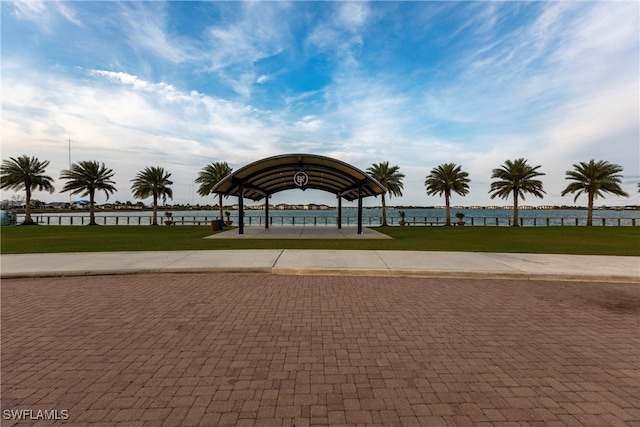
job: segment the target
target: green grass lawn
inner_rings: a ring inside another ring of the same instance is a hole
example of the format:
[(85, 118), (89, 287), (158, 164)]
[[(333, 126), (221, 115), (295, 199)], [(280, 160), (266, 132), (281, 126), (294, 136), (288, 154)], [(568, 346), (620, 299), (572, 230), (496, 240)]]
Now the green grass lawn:
[(394, 240), (252, 240), (202, 239), (212, 233), (208, 227), (202, 226), (155, 227), (151, 226), (20, 226), (16, 227), (3, 227), (1, 231), (0, 250), (1, 254), (72, 252), (123, 251), (210, 250), (247, 249), (315, 249), (344, 250), (348, 249), (379, 250), (454, 251), (617, 255), (640, 256), (640, 227), (405, 227), (380, 227), (375, 229), (391, 236)]

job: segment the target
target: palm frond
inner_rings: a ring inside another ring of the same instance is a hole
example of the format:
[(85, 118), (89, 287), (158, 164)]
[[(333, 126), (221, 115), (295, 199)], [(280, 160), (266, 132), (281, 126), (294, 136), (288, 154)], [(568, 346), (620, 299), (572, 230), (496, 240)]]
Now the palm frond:
[(469, 182), (468, 173), (461, 170), (461, 166), (451, 163), (446, 163), (432, 169), (430, 173), (425, 180), (425, 186), (428, 195), (450, 195), (452, 191), (463, 196), (469, 193)]
[(72, 194), (82, 194), (82, 196), (90, 195), (96, 191), (103, 191), (108, 199), (110, 195), (117, 191), (116, 187), (114, 186), (115, 182), (111, 179), (114, 175), (113, 169), (109, 169), (102, 163), (95, 161), (81, 161), (71, 165), (70, 169), (62, 171), (60, 178), (68, 181), (61, 191), (65, 192), (69, 191)]
[(7, 160), (3, 160), (0, 170), (0, 189), (10, 189), (18, 191), (28, 189), (33, 190), (46, 191), (52, 194), (55, 190), (53, 185), (54, 179), (49, 176), (45, 175), (45, 169), (49, 166), (50, 161), (41, 161), (35, 157), (31, 157), (23, 155), (16, 158), (11, 157)]
[(566, 175), (565, 179), (573, 181), (562, 191), (561, 195), (577, 193), (574, 200), (575, 202), (580, 194), (591, 194), (593, 198), (604, 197), (604, 193), (610, 193), (619, 196), (629, 197), (629, 194), (622, 190), (620, 185), (622, 176), (620, 173), (623, 169), (620, 165), (614, 164), (602, 160), (596, 161), (592, 159), (588, 162), (580, 162), (573, 165), (573, 170), (566, 171)]
[(132, 181), (131, 189), (135, 198), (143, 199), (154, 195), (154, 199), (162, 197), (163, 203), (166, 202), (167, 197), (172, 198), (172, 190), (170, 187), (174, 183), (169, 179), (172, 174), (167, 172), (161, 167), (146, 167), (143, 171), (139, 172)]
[(511, 195), (516, 194), (524, 200), (525, 194), (529, 193), (542, 199), (546, 193), (544, 190), (542, 181), (535, 179), (536, 177), (546, 175), (538, 170), (540, 165), (533, 167), (528, 164), (526, 159), (521, 158), (514, 161), (506, 160), (504, 165), (499, 168), (493, 169), (491, 178), (496, 180), (491, 183), (490, 191), (492, 199), (498, 197), (506, 199)]
[(378, 164), (375, 163), (367, 169), (367, 173), (384, 187), (389, 195), (389, 197), (394, 196), (398, 197), (402, 196), (402, 191), (404, 187), (402, 180), (404, 179), (405, 175), (399, 172), (399, 166), (389, 166), (389, 161), (385, 162), (382, 162)]
[(198, 173), (198, 177), (195, 179), (195, 183), (200, 184), (198, 190), (198, 194), (203, 197), (209, 195), (214, 187), (224, 178), (232, 173), (232, 168), (225, 162), (216, 162), (206, 166)]

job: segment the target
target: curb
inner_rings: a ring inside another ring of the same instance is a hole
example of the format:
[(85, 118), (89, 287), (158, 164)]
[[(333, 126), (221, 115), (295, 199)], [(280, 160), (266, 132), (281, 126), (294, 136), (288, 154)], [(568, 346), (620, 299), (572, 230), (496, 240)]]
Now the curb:
[(592, 275), (545, 273), (533, 274), (524, 272), (470, 271), (426, 270), (396, 270), (392, 269), (384, 270), (354, 269), (323, 269), (301, 268), (274, 268), (271, 274), (278, 275), (348, 276), (371, 277), (391, 277), (461, 279), (507, 280), (548, 281), (598, 282), (623, 283), (640, 283), (640, 276)]
[(320, 268), (249, 268), (196, 268), (180, 269), (174, 268), (144, 269), (88, 270), (79, 270), (61, 271), (5, 273), (0, 274), (0, 279), (30, 279), (64, 277), (93, 276), (111, 276), (156, 274), (255, 274), (313, 276), (401, 277), (420, 278), (507, 280), (548, 281), (600, 282), (640, 284), (640, 276), (574, 274), (540, 273), (536, 274), (512, 272), (425, 270), (387, 269), (358, 269), (338, 268), (334, 269)]
[(182, 269), (163, 268), (159, 269), (135, 269), (127, 270), (123, 269), (105, 270), (78, 270), (62, 271), (30, 272), (6, 273), (0, 274), (0, 279), (46, 278), (61, 277), (100, 276), (146, 275), (147, 274), (155, 275), (162, 274), (271, 274), (271, 268), (198, 268)]

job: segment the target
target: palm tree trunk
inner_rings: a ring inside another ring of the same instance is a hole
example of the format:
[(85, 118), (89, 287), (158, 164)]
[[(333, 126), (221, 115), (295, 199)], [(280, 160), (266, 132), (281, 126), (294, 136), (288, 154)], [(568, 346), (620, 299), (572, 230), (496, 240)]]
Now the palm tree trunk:
[(98, 225), (95, 221), (94, 202), (94, 190), (91, 190), (89, 194), (90, 198), (89, 208), (90, 220), (88, 225)]
[(33, 222), (32, 218), (31, 217), (31, 189), (29, 185), (25, 185), (26, 189), (25, 210), (25, 219), (24, 224), (32, 224)]
[(517, 190), (514, 190), (514, 209), (513, 222), (512, 226), (519, 226), (518, 207), (518, 194)]
[(589, 189), (588, 196), (588, 211), (587, 222), (587, 226), (592, 226), (593, 224), (593, 213), (594, 195), (594, 191), (591, 189)]
[(445, 197), (446, 215), (446, 226), (450, 226), (451, 224), (450, 205), (450, 196), (446, 191), (445, 193)]
[(154, 193), (153, 196), (153, 218), (152, 225), (158, 225), (157, 220), (157, 194)]
[(386, 207), (385, 197), (384, 194), (381, 196), (382, 208), (382, 224), (383, 226), (387, 226)]
[(219, 219), (223, 219), (223, 209), (222, 200), (223, 196), (222, 194), (218, 194), (219, 200)]

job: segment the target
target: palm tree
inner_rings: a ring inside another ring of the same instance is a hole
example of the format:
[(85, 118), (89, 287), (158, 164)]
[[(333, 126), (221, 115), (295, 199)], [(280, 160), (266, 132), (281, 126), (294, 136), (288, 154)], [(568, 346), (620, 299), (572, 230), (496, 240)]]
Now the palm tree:
[(588, 162), (581, 162), (573, 165), (574, 170), (566, 171), (566, 179), (573, 180), (561, 193), (562, 197), (568, 193), (576, 193), (574, 203), (582, 193), (587, 194), (588, 200), (588, 209), (587, 226), (592, 226), (593, 218), (593, 207), (594, 199), (600, 196), (604, 198), (603, 193), (611, 193), (615, 195), (629, 197), (629, 195), (620, 188), (621, 178), (619, 174), (624, 169), (619, 165), (610, 163), (602, 160), (597, 162), (592, 159)]
[(89, 196), (90, 221), (88, 225), (98, 225), (95, 221), (95, 209), (94, 202), (96, 190), (104, 192), (108, 201), (109, 195), (117, 191), (114, 185), (116, 183), (110, 179), (115, 175), (112, 169), (107, 169), (104, 164), (96, 161), (81, 161), (71, 165), (70, 169), (61, 171), (60, 179), (68, 180), (61, 192), (69, 191), (73, 194), (81, 194), (81, 196)]
[[(388, 161), (377, 164), (375, 163), (367, 169), (367, 171), (371, 177), (378, 181), (386, 190), (390, 198), (394, 196), (398, 197), (402, 196), (403, 185), (402, 181), (405, 175), (399, 172), (399, 166), (390, 167)], [(386, 208), (385, 195), (384, 192), (381, 196), (382, 208), (382, 225), (387, 227)]]
[(543, 198), (544, 191), (542, 181), (533, 178), (546, 174), (536, 171), (541, 167), (540, 165), (533, 167), (527, 164), (527, 160), (521, 158), (514, 161), (507, 160), (499, 169), (494, 169), (491, 178), (497, 179), (497, 181), (492, 182), (490, 191), (492, 199), (498, 196), (506, 200), (512, 193), (514, 202), (513, 226), (519, 226), (518, 215), (518, 201), (520, 196), (524, 200), (525, 193), (530, 193), (537, 197)]
[(135, 198), (144, 199), (150, 196), (153, 196), (153, 218), (152, 225), (158, 225), (157, 218), (158, 199), (160, 196), (165, 204), (167, 197), (172, 198), (172, 190), (170, 187), (174, 183), (168, 178), (172, 175), (167, 172), (161, 167), (146, 167), (143, 171), (139, 172), (132, 181), (131, 189)]
[(450, 205), (450, 198), (452, 191), (462, 196), (468, 194), (469, 190), (468, 184), (470, 180), (467, 172), (462, 171), (460, 166), (453, 163), (445, 163), (431, 170), (430, 174), (427, 176), (424, 184), (428, 195), (444, 195), (446, 208), (446, 225), (451, 226)]
[[(198, 194), (204, 197), (210, 194), (212, 189), (224, 178), (232, 173), (232, 168), (225, 162), (218, 162), (205, 166), (198, 174), (198, 176), (194, 182), (200, 185), (198, 189)], [(219, 200), (218, 207), (219, 205), (219, 218), (223, 219), (223, 211), (222, 194), (218, 194)]]
[(31, 195), (33, 190), (54, 192), (53, 182), (53, 178), (45, 175), (45, 168), (49, 165), (49, 161), (40, 161), (35, 157), (31, 157), (23, 155), (16, 158), (11, 157), (7, 160), (3, 160), (0, 170), (0, 188), (4, 189), (8, 188), (16, 191), (25, 190), (26, 194), (25, 205), (25, 219), (22, 225), (31, 225), (35, 224), (31, 217)]

